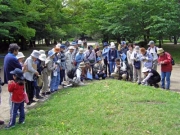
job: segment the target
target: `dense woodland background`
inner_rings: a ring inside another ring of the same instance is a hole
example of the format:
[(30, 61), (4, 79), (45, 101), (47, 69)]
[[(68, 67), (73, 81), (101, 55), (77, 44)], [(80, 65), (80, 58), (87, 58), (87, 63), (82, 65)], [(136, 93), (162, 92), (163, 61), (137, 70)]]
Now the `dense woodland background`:
[(102, 42), (104, 41), (115, 40), (118, 42), (122, 40), (126, 40), (130, 42), (137, 41), (141, 41), (147, 42), (150, 40), (158, 40), (160, 46), (165, 38), (175, 43), (176, 45), (180, 34), (180, 0), (0, 0), (0, 45), (1, 51), (7, 50), (9, 43), (14, 42), (18, 43), (23, 50), (33, 46), (35, 42), (45, 40), (46, 45), (51, 45), (49, 44), (79, 38), (83, 39), (88, 38)]

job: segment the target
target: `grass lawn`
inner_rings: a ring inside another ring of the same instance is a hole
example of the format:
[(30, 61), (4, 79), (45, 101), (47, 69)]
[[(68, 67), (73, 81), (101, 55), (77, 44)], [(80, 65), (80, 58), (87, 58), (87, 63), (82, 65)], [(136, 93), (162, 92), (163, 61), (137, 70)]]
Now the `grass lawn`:
[(33, 109), (28, 112), (26, 116), (26, 123), (23, 125), (19, 125), (17, 124), (15, 128), (8, 130), (4, 129), (0, 130), (0, 134), (5, 135), (59, 135), (107, 135), (144, 135), (148, 134), (157, 135), (179, 135), (180, 131), (180, 116), (179, 118), (180, 111), (179, 107), (180, 101), (180, 95), (176, 93), (153, 88), (130, 83), (124, 83), (123, 81), (113, 80), (107, 80), (103, 81), (95, 81), (87, 86), (82, 87), (70, 88), (60, 91), (51, 96), (49, 100), (41, 104), (39, 104)]

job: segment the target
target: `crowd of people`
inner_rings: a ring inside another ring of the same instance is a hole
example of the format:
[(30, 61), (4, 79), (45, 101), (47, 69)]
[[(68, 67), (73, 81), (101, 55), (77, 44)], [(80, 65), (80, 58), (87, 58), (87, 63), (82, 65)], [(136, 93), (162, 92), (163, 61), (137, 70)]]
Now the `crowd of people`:
[[(17, 114), (19, 114), (19, 123), (23, 124), (25, 120), (24, 105), (25, 101), (29, 105), (37, 101), (33, 98), (39, 99), (43, 99), (62, 88), (69, 87), (86, 85), (85, 80), (97, 80), (109, 78), (133, 82), (139, 84), (153, 86), (158, 89), (160, 80), (161, 82), (161, 88), (169, 90), (170, 88), (170, 78), (173, 64), (173, 60), (170, 54), (166, 52), (161, 48), (156, 47), (154, 41), (150, 41), (147, 49), (141, 48), (136, 44), (130, 43), (127, 44), (124, 40), (116, 47), (114, 42), (109, 43), (105, 42), (103, 44), (103, 48), (101, 51), (99, 44), (97, 43), (94, 45), (96, 46), (90, 45), (85, 49), (81, 41), (76, 42), (72, 42), (69, 46), (58, 43), (52, 49), (48, 51), (40, 50), (33, 50), (29, 57), (25, 58), (24, 54), (21, 52), (19, 52), (20, 47), (14, 43), (9, 45), (8, 53), (4, 59), (4, 83), (0, 82), (1, 86), (5, 83), (8, 84), (8, 90), (10, 94), (10, 121), (6, 128), (8, 129), (14, 127), (16, 119)], [(161, 65), (161, 76), (157, 71), (157, 64)], [(0, 121), (0, 124), (4, 124), (4, 121)], [(166, 78), (166, 84), (164, 83)], [(143, 73), (144, 76), (140, 75)]]

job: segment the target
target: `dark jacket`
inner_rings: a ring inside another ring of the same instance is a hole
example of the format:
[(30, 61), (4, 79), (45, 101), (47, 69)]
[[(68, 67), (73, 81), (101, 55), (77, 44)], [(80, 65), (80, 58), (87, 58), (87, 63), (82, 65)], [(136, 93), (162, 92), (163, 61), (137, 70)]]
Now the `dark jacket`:
[(9, 53), (5, 56), (4, 61), (4, 83), (6, 83), (7, 85), (8, 80), (13, 80), (13, 76), (9, 73), (12, 71), (16, 68), (22, 69), (22, 67), (14, 54), (10, 53)]

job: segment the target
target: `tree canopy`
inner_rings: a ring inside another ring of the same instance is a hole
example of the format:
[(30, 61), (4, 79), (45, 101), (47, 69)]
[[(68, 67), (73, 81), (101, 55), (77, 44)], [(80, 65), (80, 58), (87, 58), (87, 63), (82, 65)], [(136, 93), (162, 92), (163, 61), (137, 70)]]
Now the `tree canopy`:
[(83, 38), (85, 34), (94, 39), (99, 39), (105, 41), (107, 41), (111, 39), (115, 39), (119, 42), (125, 39), (131, 42), (136, 41), (134, 40), (142, 39), (147, 42), (151, 39), (157, 39), (161, 42), (164, 38), (174, 37), (174, 43), (177, 44), (177, 40), (179, 36), (180, 30), (180, 1), (178, 0), (109, 0), (0, 0), (0, 44), (6, 45), (10, 42), (20, 42), (21, 48), (26, 48), (27, 41), (30, 41), (31, 45), (35, 40), (40, 40), (45, 39), (47, 46), (52, 39), (55, 42), (62, 40), (66, 40), (69, 38), (76, 38), (81, 37)]

